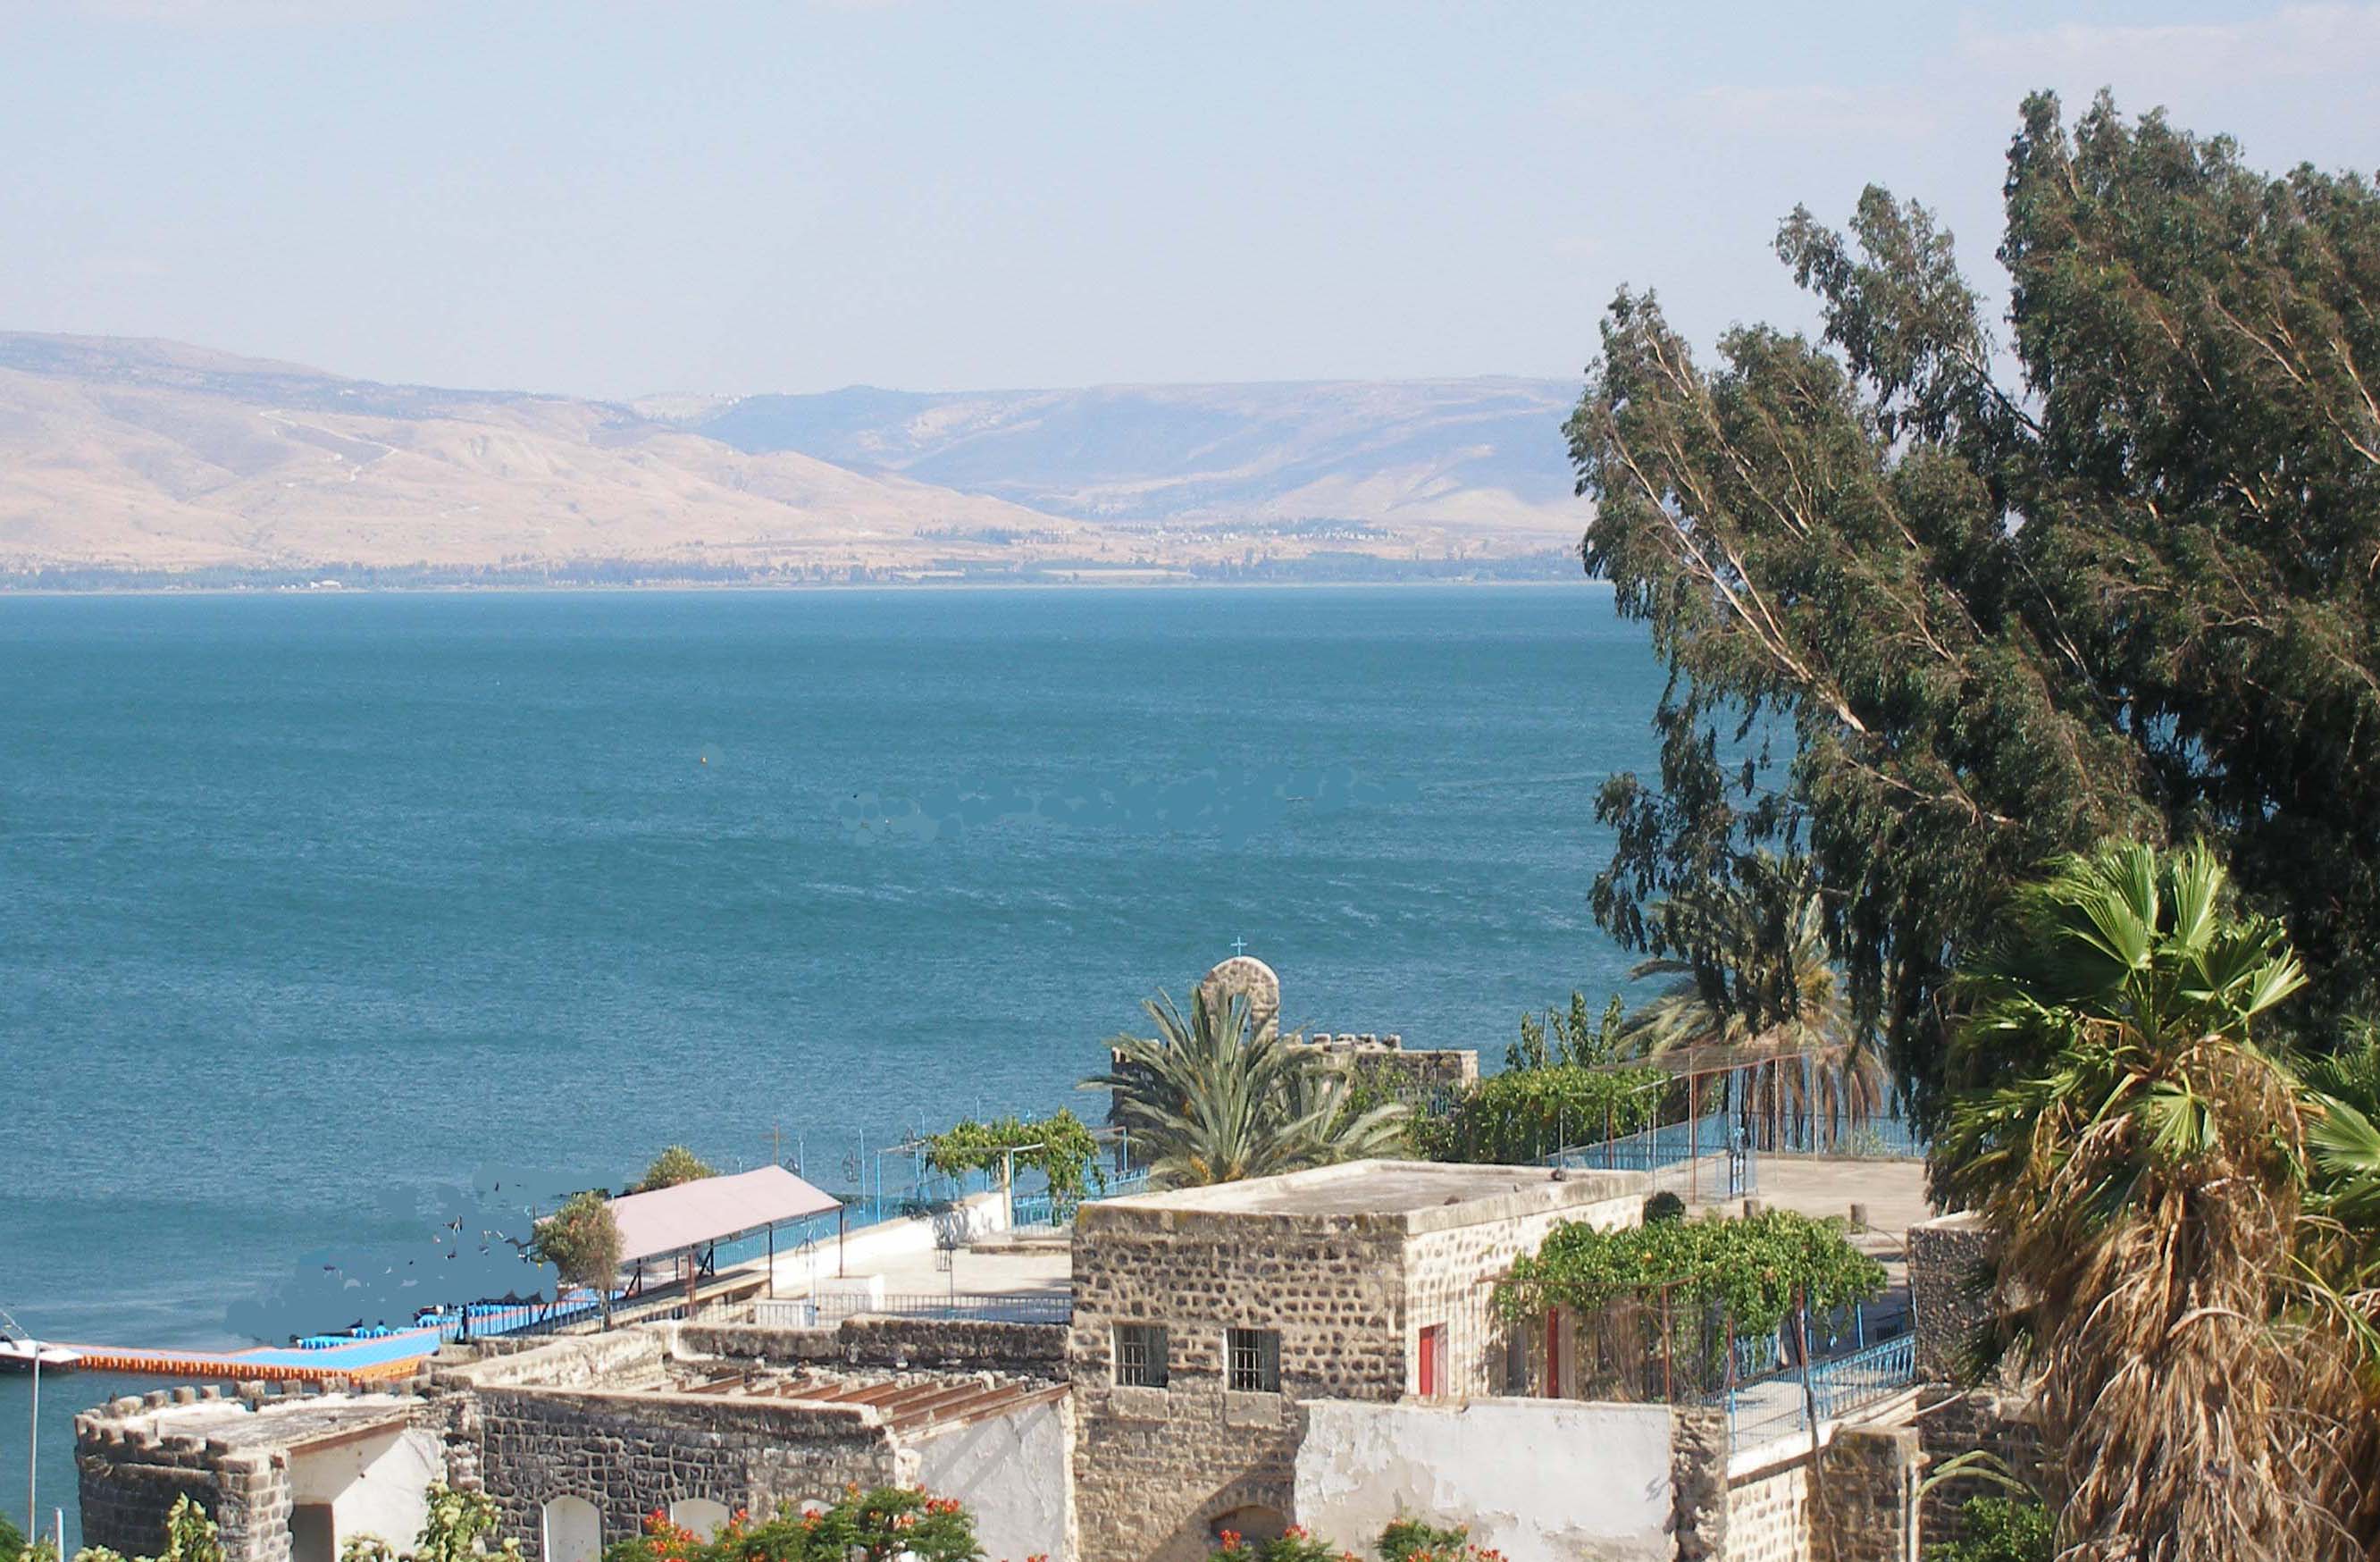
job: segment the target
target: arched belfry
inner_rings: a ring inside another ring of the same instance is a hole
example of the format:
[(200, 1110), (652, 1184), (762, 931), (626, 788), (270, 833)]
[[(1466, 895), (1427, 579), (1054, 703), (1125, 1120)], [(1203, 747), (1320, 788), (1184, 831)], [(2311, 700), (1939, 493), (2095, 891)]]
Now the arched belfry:
[(1243, 953), (1232, 956), (1213, 967), (1199, 982), (1198, 990), (1211, 1007), (1217, 1007), (1232, 995), (1245, 999), (1249, 1008), (1251, 1040), (1277, 1033), (1281, 1005), (1280, 979), (1271, 968), (1264, 962)]

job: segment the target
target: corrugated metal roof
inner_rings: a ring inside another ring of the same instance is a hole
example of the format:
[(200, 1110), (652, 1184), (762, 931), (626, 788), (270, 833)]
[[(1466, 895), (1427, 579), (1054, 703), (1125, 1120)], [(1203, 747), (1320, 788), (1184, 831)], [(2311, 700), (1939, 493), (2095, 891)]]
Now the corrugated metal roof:
[(613, 1199), (609, 1204), (621, 1235), (623, 1263), (674, 1252), (778, 1223), (836, 1209), (840, 1202), (783, 1167), (771, 1165), (747, 1172), (703, 1178), (669, 1188)]

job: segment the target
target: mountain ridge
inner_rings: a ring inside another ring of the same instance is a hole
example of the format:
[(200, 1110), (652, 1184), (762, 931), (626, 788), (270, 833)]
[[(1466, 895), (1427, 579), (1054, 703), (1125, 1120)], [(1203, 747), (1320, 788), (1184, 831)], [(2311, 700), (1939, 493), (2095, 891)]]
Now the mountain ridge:
[(169, 340), (0, 332), (0, 569), (19, 575), (63, 570), (289, 572), (324, 566), (522, 571), (596, 559), (765, 578), (862, 579), (1051, 567), (1157, 572), (1299, 565), (1328, 554), (1410, 562), (1531, 557), (1574, 544), (1585, 518), (1559, 461), (1515, 459), (1522, 429), (1560, 448), (1550, 383), (1503, 379), (1224, 386), (1128, 385), (1023, 392), (902, 392), (867, 386), (809, 397), (650, 397), (633, 401), (383, 383)]

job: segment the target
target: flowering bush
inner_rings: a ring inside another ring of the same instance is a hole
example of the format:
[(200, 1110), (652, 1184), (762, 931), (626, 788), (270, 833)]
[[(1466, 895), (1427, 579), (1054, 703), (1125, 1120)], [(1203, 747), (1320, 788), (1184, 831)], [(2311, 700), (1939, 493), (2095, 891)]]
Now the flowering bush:
[[(1464, 1528), (1436, 1528), (1415, 1519), (1402, 1519), (1389, 1526), (1378, 1539), (1376, 1554), (1385, 1562), (1504, 1562), (1500, 1553), (1470, 1545)], [(1224, 1531), (1208, 1562), (1363, 1562), (1356, 1553), (1318, 1539), (1301, 1527), (1291, 1527), (1278, 1539), (1252, 1543), (1234, 1531)]]
[(1277, 1539), (1251, 1543), (1234, 1531), (1222, 1531), (1218, 1549), (1211, 1554), (1210, 1562), (1361, 1562), (1354, 1553), (1317, 1540), (1302, 1528), (1292, 1527)]
[(920, 1488), (883, 1487), (865, 1491), (852, 1484), (833, 1505), (805, 1512), (789, 1502), (758, 1523), (741, 1509), (708, 1542), (657, 1511), (648, 1517), (643, 1534), (607, 1548), (604, 1562), (892, 1562), (895, 1557), (923, 1562), (978, 1562), (982, 1556), (970, 1517), (956, 1500), (930, 1495)]

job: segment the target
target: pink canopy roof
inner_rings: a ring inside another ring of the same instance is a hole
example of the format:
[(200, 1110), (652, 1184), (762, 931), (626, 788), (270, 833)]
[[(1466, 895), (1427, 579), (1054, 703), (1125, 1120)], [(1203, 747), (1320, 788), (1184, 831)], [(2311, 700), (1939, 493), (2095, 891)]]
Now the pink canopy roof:
[(771, 1165), (747, 1172), (703, 1178), (665, 1189), (613, 1199), (609, 1204), (621, 1235), (623, 1263), (678, 1251), (774, 1224), (837, 1209), (840, 1202), (780, 1166)]

